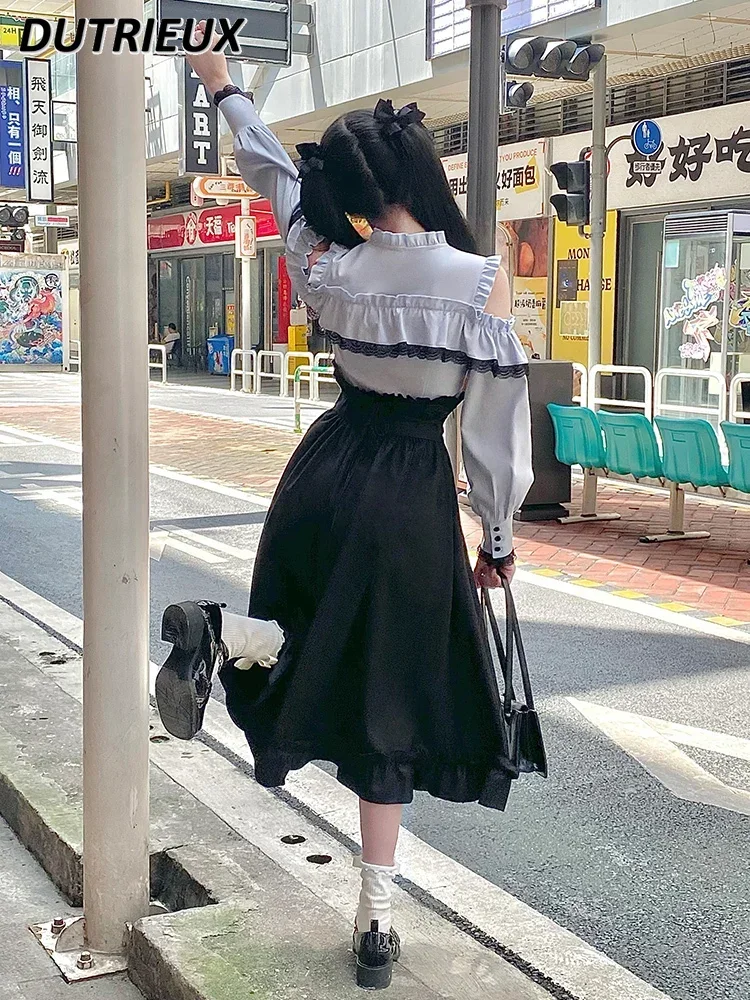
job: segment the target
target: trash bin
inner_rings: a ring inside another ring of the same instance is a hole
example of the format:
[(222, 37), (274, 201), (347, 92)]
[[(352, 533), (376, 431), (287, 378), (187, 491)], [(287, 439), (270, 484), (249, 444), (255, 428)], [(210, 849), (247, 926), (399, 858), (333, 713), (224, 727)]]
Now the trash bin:
[(207, 339), (207, 348), (208, 370), (210, 374), (229, 376), (231, 371), (231, 357), (236, 339), (232, 336), (218, 335)]

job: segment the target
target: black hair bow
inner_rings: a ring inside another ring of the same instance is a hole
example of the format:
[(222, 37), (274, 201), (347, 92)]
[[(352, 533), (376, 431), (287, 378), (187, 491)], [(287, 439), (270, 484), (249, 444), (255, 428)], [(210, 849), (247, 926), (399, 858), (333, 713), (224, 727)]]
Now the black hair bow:
[(388, 137), (399, 134), (408, 126), (412, 124), (420, 124), (426, 116), (418, 107), (416, 103), (411, 103), (403, 107), (396, 113), (391, 100), (379, 99), (372, 116), (383, 126), (383, 133)]
[(314, 170), (322, 171), (324, 168), (324, 154), (321, 146), (315, 142), (300, 143), (296, 147), (301, 159), (298, 165), (300, 176), (305, 176)]

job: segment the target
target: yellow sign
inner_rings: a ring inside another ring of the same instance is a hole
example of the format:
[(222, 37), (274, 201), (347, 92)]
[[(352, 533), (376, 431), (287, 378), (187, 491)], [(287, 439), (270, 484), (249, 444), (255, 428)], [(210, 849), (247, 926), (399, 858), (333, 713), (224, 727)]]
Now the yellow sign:
[(0, 48), (7, 49), (20, 47), (20, 44), (24, 26), (23, 22), (16, 22), (12, 23), (7, 19), (0, 19)]
[[(553, 279), (554, 293), (552, 304), (552, 359), (588, 363), (589, 310), (590, 292), (590, 239), (588, 235), (582, 236), (577, 228), (563, 224), (555, 219)], [(616, 287), (616, 256), (618, 213), (610, 210), (607, 214), (607, 227), (604, 246), (601, 364), (611, 364), (613, 360), (614, 326)]]
[(227, 336), (232, 336), (233, 338), (236, 334), (236, 318), (235, 303), (227, 303), (225, 310), (225, 327)]

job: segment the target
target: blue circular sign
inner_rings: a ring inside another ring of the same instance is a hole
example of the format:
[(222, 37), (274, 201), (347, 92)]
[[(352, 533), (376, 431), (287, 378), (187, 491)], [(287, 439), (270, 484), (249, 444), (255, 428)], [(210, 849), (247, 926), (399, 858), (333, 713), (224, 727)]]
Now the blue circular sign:
[(635, 150), (643, 156), (652, 156), (658, 154), (662, 147), (663, 141), (661, 128), (656, 121), (646, 119), (637, 123), (634, 128), (632, 134), (632, 143)]

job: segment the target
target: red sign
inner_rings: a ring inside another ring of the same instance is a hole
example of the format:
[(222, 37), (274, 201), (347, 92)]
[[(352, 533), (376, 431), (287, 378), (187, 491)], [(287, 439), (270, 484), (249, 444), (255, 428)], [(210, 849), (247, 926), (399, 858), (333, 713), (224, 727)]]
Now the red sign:
[(286, 265), (286, 259), (283, 255), (278, 258), (278, 322), (277, 343), (288, 343), (288, 330), (290, 323), (290, 319), (292, 295), (292, 288)]
[[(221, 244), (235, 244), (235, 218), (241, 214), (241, 205), (237, 203), (230, 205), (148, 219), (148, 250), (157, 250), (203, 248)], [(251, 203), (250, 214), (256, 218), (258, 238), (280, 236), (268, 200), (259, 200)]]

